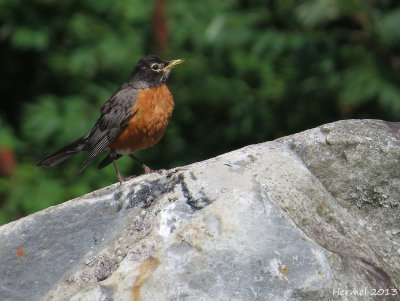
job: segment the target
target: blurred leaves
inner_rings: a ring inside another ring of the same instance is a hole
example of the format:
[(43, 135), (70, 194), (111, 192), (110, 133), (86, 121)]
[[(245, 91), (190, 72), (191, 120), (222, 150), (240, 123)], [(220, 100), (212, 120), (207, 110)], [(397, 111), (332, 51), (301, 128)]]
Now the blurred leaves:
[[(145, 54), (158, 54), (171, 58), (185, 58), (187, 62), (172, 72), (169, 87), (175, 97), (176, 108), (165, 136), (158, 145), (136, 154), (153, 168), (167, 168), (202, 160), (250, 144), (268, 140), (343, 118), (376, 118), (398, 121), (400, 114), (400, 6), (395, 0), (373, 1), (347, 0), (288, 0), (166, 1), (166, 27), (156, 32), (169, 32), (168, 41), (169, 49), (156, 49), (154, 41), (157, 23), (152, 22), (154, 1), (116, 0), (63, 1), (45, 0), (3, 0), (0, 4), (0, 56), (2, 63), (0, 86), (2, 109), (0, 116), (0, 146), (11, 148), (17, 156), (17, 168), (11, 176), (0, 178), (0, 224), (113, 183), (117, 180), (112, 165), (100, 171), (94, 165), (77, 174), (86, 154), (81, 154), (56, 167), (49, 169), (34, 167), (36, 161), (88, 132), (98, 116), (100, 107), (129, 76), (137, 60)], [(128, 157), (118, 160), (123, 175), (136, 174), (143, 172)]]
[(25, 27), (21, 27), (16, 29), (12, 37), (11, 43), (15, 48), (26, 49), (32, 49), (40, 51), (46, 48), (49, 42), (49, 37), (45, 30), (34, 30)]
[(394, 46), (399, 43), (400, 39), (400, 29), (399, 25), (400, 15), (400, 9), (396, 9), (387, 13), (380, 18), (377, 27), (378, 35), (382, 43), (386, 46)]
[(14, 148), (18, 147), (19, 142), (16, 136), (15, 135), (13, 130), (9, 124), (7, 123), (0, 117), (0, 147), (7, 147)]

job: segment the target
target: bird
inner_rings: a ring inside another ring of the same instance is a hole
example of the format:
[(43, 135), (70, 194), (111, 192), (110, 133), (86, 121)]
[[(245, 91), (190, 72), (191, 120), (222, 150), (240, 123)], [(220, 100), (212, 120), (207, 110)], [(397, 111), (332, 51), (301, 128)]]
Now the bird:
[(124, 155), (128, 155), (132, 158), (143, 168), (145, 173), (159, 172), (151, 169), (133, 155), (134, 152), (148, 148), (158, 143), (164, 134), (174, 108), (174, 102), (173, 97), (166, 85), (171, 69), (182, 63), (184, 59), (166, 60), (156, 55), (149, 55), (140, 59), (134, 69), (129, 80), (120, 87), (116, 91), (104, 104), (100, 110), (100, 115), (89, 133), (79, 138), (63, 148), (37, 162), (36, 166), (52, 167), (83, 151), (87, 151), (87, 157), (81, 167), (80, 172), (105, 151), (109, 151), (97, 168), (103, 168), (113, 162), (118, 181), (122, 184), (127, 178), (123, 178), (115, 161)]

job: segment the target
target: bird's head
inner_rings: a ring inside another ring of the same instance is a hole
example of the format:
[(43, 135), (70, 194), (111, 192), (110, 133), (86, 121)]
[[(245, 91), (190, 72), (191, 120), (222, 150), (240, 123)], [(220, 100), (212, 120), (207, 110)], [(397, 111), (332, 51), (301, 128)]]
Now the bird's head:
[(136, 88), (140, 88), (142, 89), (156, 87), (165, 84), (170, 72), (172, 68), (183, 62), (182, 59), (167, 61), (158, 56), (150, 55), (152, 56), (147, 56), (140, 59), (132, 73), (129, 83)]

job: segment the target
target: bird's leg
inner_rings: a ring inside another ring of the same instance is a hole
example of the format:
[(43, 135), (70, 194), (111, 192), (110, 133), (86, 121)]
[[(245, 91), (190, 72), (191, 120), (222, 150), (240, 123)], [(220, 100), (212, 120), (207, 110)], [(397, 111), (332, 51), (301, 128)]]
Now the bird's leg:
[(122, 185), (122, 181), (123, 183), (125, 179), (121, 176), (121, 173), (120, 173), (116, 163), (116, 161), (117, 160), (113, 159), (113, 163), (115, 168), (118, 180)]
[(128, 155), (132, 158), (144, 169), (145, 173), (145, 174), (154, 173), (161, 173), (164, 171), (160, 170), (153, 170), (147, 166), (132, 154)]
[(151, 169), (142, 162), (132, 154), (130, 154), (130, 157), (134, 159), (136, 163), (137, 163), (145, 170), (145, 174), (151, 173), (154, 171)]

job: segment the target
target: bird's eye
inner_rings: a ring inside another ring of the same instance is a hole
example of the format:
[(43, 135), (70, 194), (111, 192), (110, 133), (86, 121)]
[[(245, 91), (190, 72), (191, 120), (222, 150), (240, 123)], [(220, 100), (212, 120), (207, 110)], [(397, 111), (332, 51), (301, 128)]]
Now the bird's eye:
[(155, 71), (158, 71), (160, 68), (160, 64), (155, 63), (151, 65), (151, 69)]

